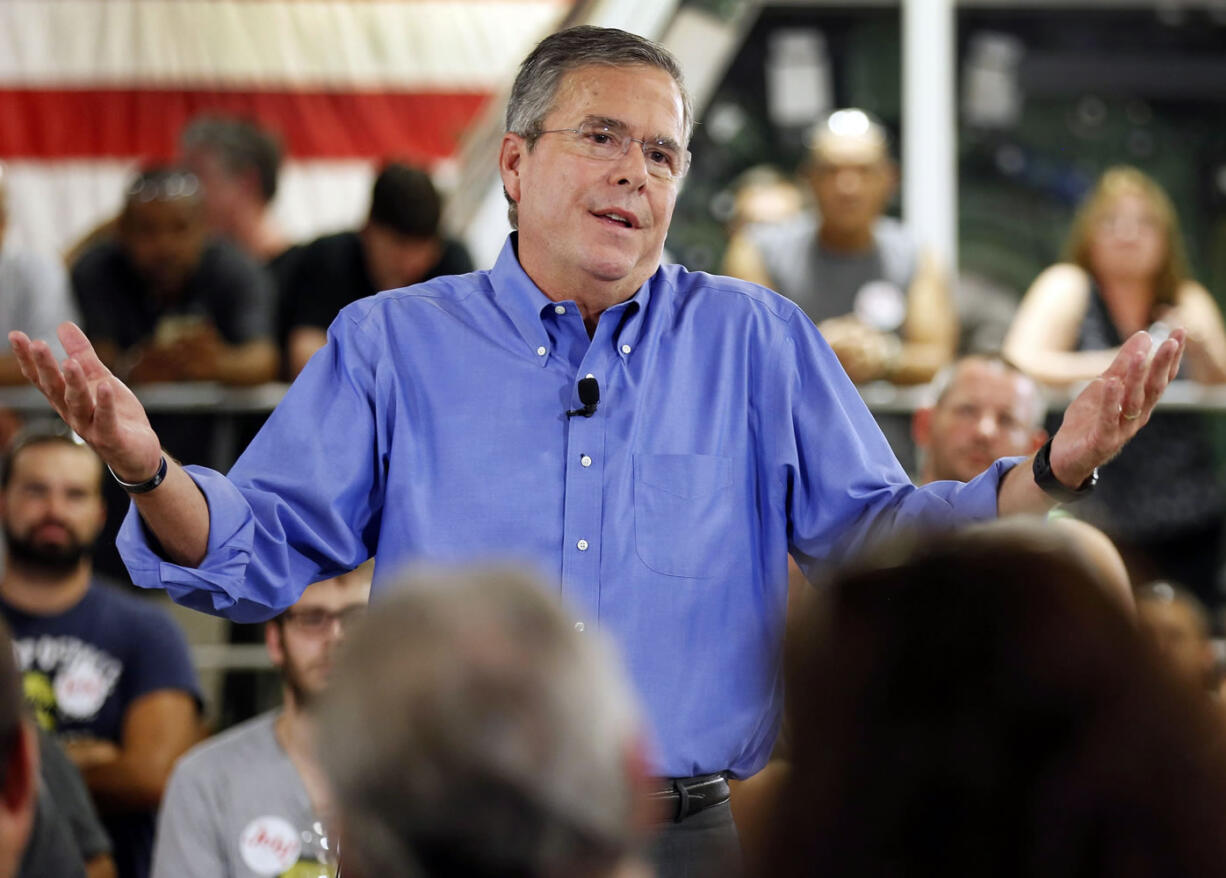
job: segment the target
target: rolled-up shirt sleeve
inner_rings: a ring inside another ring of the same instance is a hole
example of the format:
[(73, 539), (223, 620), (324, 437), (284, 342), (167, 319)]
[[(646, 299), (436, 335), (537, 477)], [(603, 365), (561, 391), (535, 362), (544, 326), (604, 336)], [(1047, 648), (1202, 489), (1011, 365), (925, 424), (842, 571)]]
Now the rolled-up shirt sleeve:
[(175, 601), (191, 608), (243, 622), (264, 621), (293, 604), (309, 583), (353, 569), (371, 556), (381, 507), (383, 463), (380, 448), (386, 438), (375, 410), (374, 389), (386, 378), (368, 357), (373, 345), (364, 342), (353, 315), (340, 315), (330, 332), (330, 344), (310, 363), (227, 476), (200, 466), (185, 467), (206, 498), (210, 517), (207, 555), (197, 568), (173, 564), (159, 554), (134, 505), (130, 508), (118, 536), (118, 545), (135, 585), (147, 588), (165, 588)]
[(969, 483), (947, 481), (916, 487), (905, 473), (864, 402), (816, 328), (801, 322), (792, 328), (789, 370), (779, 385), (781, 411), (791, 412), (792, 430), (779, 432), (788, 483), (790, 552), (811, 579), (823, 569), (864, 549), (871, 541), (900, 531), (954, 527), (997, 517), (997, 495), (1003, 475), (1022, 458), (1007, 458), (998, 461)]

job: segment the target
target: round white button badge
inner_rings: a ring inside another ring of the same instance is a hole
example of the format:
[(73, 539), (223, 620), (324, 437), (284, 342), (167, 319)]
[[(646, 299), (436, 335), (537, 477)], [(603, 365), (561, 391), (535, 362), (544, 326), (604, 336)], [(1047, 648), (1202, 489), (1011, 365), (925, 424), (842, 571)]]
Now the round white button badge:
[(279, 875), (287, 870), (298, 861), (301, 845), (298, 833), (288, 821), (280, 817), (270, 815), (256, 818), (243, 831), (240, 837), (240, 853), (245, 864), (253, 871), (260, 875), (271, 876)]

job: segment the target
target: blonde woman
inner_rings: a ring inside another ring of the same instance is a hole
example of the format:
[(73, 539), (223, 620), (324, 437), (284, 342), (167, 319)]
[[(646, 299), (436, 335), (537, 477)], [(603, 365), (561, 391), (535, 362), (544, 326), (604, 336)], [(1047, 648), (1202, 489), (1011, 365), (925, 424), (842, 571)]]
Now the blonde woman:
[[(1105, 173), (1076, 216), (1067, 245), (1067, 260), (1043, 270), (1026, 294), (1003, 345), (1006, 357), (1037, 379), (1055, 385), (1094, 378), (1104, 370), (1123, 340), (1141, 328), (1161, 337), (1176, 326), (1187, 330), (1187, 344), (1179, 377), (1205, 383), (1226, 383), (1226, 334), (1221, 313), (1209, 292), (1189, 275), (1178, 222), (1171, 200), (1156, 182), (1134, 167), (1114, 167)], [(1097, 494), (1076, 508), (1077, 514), (1097, 523), (1120, 544), (1136, 583), (1161, 576), (1186, 582), (1211, 604), (1222, 603), (1214, 587), (1220, 556), (1224, 504), (1206, 424), (1201, 414), (1157, 412), (1138, 439), (1104, 469)]]
[[(1093, 378), (1105, 369), (1120, 341), (1140, 329), (1155, 327), (1159, 333), (1181, 325), (1189, 332), (1184, 359), (1186, 378), (1207, 383), (1226, 383), (1226, 329), (1216, 303), (1206, 289), (1189, 276), (1178, 222), (1171, 200), (1156, 182), (1135, 168), (1119, 167), (1107, 171), (1079, 212), (1071, 230), (1067, 251), (1068, 260), (1044, 270), (1026, 293), (1005, 342), (1006, 357), (1041, 381), (1058, 384)], [(1106, 338), (1086, 338), (1088, 333)], [(1106, 325), (1086, 327), (1087, 322)]]

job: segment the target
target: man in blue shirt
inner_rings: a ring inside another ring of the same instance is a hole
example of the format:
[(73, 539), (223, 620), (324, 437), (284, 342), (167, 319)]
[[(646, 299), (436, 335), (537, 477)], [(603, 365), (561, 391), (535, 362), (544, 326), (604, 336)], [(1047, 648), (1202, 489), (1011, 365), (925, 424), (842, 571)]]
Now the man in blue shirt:
[[(912, 486), (837, 360), (810, 320), (792, 303), (756, 285), (659, 264), (680, 181), (688, 168), (692, 112), (674, 59), (654, 44), (621, 31), (577, 27), (546, 38), (524, 61), (511, 95), (499, 160), (514, 232), (491, 270), (443, 278), (353, 303), (331, 324), (328, 345), (314, 357), (228, 476), (166, 460), (136, 398), (104, 368), (71, 324), (59, 332), (70, 357), (59, 367), (44, 343), (12, 336), (25, 373), (128, 486), (136, 502), (120, 540), (135, 582), (163, 587), (184, 604), (249, 622), (266, 618), (295, 602), (300, 584), (335, 575), (376, 554), (375, 591), (409, 560), (519, 559), (558, 582), (579, 630), (600, 626), (617, 640), (657, 737), (651, 767), (673, 791), (679, 819), (722, 797), (720, 773), (747, 777), (764, 764), (777, 728), (781, 691), (778, 669), (789, 551), (809, 572), (860, 547), (880, 529), (951, 525), (1015, 511), (1045, 511), (1053, 502), (1036, 478), (1058, 493), (1080, 486), (1142, 426), (1177, 365), (1184, 337), (1178, 332), (1154, 351), (1144, 332), (1129, 340), (1112, 366), (1069, 407), (1063, 427), (1032, 467), (1001, 460), (972, 482)], [(662, 836), (661, 868), (711, 853), (729, 862), (731, 823), (723, 803), (675, 825), (696, 828), (697, 855), (675, 830)]]

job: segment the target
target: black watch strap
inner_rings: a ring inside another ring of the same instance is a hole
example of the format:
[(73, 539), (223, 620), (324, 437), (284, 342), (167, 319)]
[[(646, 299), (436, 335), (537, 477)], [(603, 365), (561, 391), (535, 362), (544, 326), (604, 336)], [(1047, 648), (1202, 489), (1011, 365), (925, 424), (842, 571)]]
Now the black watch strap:
[(141, 494), (150, 492), (161, 484), (167, 475), (168, 465), (166, 457), (163, 453), (158, 469), (152, 477), (144, 482), (134, 483), (126, 482), (119, 478), (108, 465), (108, 469), (115, 480), (128, 494)]
[(1052, 441), (1050, 437), (1035, 454), (1032, 468), (1035, 482), (1048, 495), (1060, 502), (1074, 502), (1087, 496), (1092, 492), (1098, 481), (1098, 471), (1096, 467), (1087, 479), (1075, 489), (1067, 487), (1056, 478), (1051, 468), (1050, 459)]

